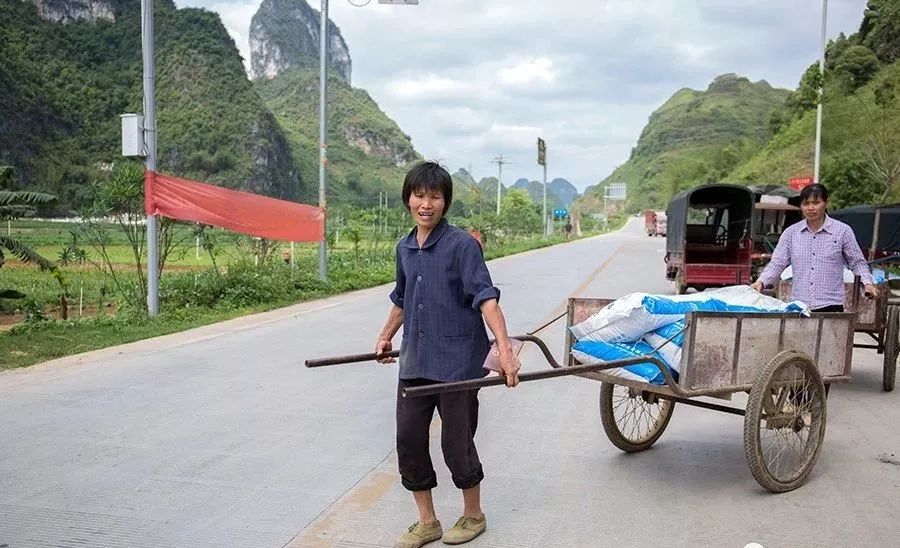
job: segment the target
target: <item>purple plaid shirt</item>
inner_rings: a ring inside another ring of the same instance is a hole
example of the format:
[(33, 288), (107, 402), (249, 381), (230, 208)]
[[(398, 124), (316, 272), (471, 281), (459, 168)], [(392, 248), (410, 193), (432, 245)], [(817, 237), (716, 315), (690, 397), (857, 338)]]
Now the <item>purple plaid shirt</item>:
[(823, 226), (816, 232), (812, 231), (805, 220), (793, 224), (784, 231), (770, 261), (758, 279), (766, 286), (772, 286), (787, 266), (791, 264), (793, 273), (793, 290), (791, 298), (805, 303), (811, 309), (843, 304), (845, 295), (843, 269), (845, 265), (866, 284), (875, 283), (852, 230), (848, 225), (826, 216)]

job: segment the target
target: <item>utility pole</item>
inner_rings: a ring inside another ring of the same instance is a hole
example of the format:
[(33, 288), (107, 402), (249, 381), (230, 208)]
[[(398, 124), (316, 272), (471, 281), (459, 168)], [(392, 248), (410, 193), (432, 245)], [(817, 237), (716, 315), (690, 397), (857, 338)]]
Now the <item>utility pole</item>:
[[(146, 149), (146, 158), (145, 162), (146, 170), (155, 172), (157, 168), (156, 123), (155, 106), (155, 70), (153, 0), (141, 0), (142, 28), (143, 96), (144, 104), (144, 138)], [(152, 317), (159, 314), (159, 277), (157, 217), (150, 214), (147, 218), (146, 230), (147, 244), (147, 297), (148, 315)]]
[[(319, 133), (320, 149), (319, 180), (319, 207), (325, 210), (326, 206), (327, 128), (326, 110), (327, 92), (328, 35), (328, 0), (321, 0), (320, 25), (320, 98), (319, 113), (320, 129)], [(326, 230), (318, 247), (319, 276), (323, 280), (327, 280)], [(324, 220), (327, 227), (327, 212)]]
[(544, 234), (546, 238), (547, 232), (546, 226), (548, 222), (547, 219), (547, 167), (545, 163), (543, 166), (543, 203), (542, 212), (544, 223)]
[(814, 176), (813, 183), (820, 183), (819, 175), (820, 169), (821, 143), (824, 93), (824, 70), (826, 43), (827, 0), (823, 0), (822, 7), (821, 32), (821, 53), (819, 63), (819, 70), (821, 81), (821, 85), (819, 89), (818, 98), (816, 126), (816, 135), (814, 165)]
[(546, 238), (548, 232), (547, 228), (548, 224), (547, 217), (547, 177), (546, 154), (546, 143), (542, 138), (538, 138), (537, 145), (538, 143), (538, 164), (543, 167), (543, 196), (542, 217), (544, 225), (544, 235)]
[(498, 166), (497, 198), (496, 213), (499, 217), (500, 211), (501, 196), (502, 180), (502, 166), (511, 162), (504, 160), (502, 153), (501, 155), (492, 160), (491, 163), (496, 163)]

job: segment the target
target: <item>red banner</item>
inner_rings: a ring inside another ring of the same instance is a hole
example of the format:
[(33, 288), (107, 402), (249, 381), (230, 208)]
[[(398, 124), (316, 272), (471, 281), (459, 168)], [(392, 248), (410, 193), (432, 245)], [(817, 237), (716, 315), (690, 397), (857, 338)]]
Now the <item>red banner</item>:
[(266, 197), (152, 172), (145, 171), (145, 209), (147, 215), (158, 215), (177, 220), (198, 222), (224, 228), (236, 232), (276, 240), (300, 242), (305, 241), (321, 241), (324, 236), (324, 210), (314, 206)]

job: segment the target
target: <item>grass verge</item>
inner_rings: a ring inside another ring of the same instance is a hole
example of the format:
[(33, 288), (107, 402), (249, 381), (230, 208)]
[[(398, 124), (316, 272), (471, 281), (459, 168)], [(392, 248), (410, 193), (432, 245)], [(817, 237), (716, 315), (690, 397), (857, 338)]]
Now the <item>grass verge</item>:
[[(144, 313), (125, 310), (116, 315), (100, 316), (94, 318), (62, 321), (45, 321), (20, 325), (0, 334), (0, 370), (15, 369), (62, 357), (182, 331), (245, 315), (274, 309), (309, 300), (389, 283), (393, 278), (392, 268), (376, 276), (352, 277), (328, 285), (316, 291), (306, 291), (302, 295), (251, 306), (231, 307), (163, 307), (161, 314), (154, 318), (148, 318)], [(486, 256), (487, 260), (565, 242), (560, 236), (548, 240), (538, 239), (517, 242), (500, 248), (487, 248)], [(612, 230), (619, 228), (625, 222), (624, 218)]]

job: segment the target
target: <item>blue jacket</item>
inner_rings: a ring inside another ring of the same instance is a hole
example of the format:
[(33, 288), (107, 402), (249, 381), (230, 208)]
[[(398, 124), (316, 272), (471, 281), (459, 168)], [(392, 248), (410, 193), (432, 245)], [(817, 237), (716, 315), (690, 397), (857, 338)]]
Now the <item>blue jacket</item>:
[(401, 379), (420, 378), (443, 382), (473, 379), (485, 376), (487, 372), (482, 366), (489, 350), (488, 338), (480, 309), (482, 302), (491, 299), (499, 299), (500, 291), (494, 287), (479, 244), (471, 235), (442, 219), (429, 235), (423, 246), (419, 249), (415, 228), (398, 243), (396, 250), (396, 285), (390, 296), (391, 301), (404, 310), (403, 336), (400, 349), (399, 366)]

